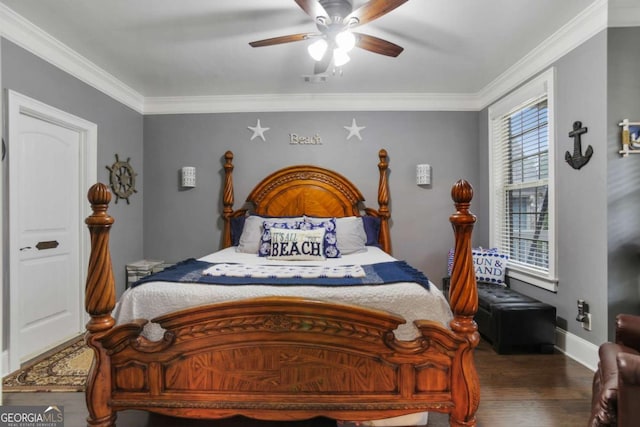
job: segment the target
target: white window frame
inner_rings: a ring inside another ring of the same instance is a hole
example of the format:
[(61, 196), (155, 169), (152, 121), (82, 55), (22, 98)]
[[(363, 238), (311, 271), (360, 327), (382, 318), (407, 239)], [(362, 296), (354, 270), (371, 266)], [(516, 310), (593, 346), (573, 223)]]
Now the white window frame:
[(555, 154), (556, 150), (555, 139), (555, 93), (554, 89), (555, 73), (554, 68), (550, 68), (538, 76), (490, 106), (488, 115), (489, 129), (490, 223), (490, 241), (491, 247), (497, 247), (498, 215), (497, 201), (501, 199), (500, 190), (494, 181), (492, 171), (499, 166), (494, 160), (493, 148), (495, 143), (494, 138), (494, 125), (506, 115), (545, 95), (547, 99), (548, 119), (549, 168), (548, 187), (548, 224), (549, 246), (549, 266), (548, 271), (527, 267), (520, 264), (508, 263), (507, 276), (553, 292), (557, 292), (558, 281), (557, 276), (557, 241), (556, 224), (557, 220), (555, 189)]

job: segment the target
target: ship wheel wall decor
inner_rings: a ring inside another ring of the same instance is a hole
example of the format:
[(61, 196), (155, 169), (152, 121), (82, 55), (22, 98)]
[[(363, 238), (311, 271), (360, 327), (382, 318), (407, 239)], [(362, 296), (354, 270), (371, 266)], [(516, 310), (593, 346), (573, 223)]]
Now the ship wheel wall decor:
[(129, 205), (129, 198), (133, 193), (137, 193), (135, 186), (135, 177), (137, 175), (130, 164), (130, 157), (125, 161), (120, 161), (118, 154), (115, 154), (116, 162), (111, 167), (106, 166), (110, 173), (110, 186), (113, 192), (116, 196), (115, 203), (117, 203), (119, 199), (125, 199)]

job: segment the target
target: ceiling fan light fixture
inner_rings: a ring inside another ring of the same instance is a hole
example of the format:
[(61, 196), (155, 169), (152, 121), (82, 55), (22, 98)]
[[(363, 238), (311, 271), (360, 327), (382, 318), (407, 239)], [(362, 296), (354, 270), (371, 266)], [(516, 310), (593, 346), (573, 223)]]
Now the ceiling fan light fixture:
[(352, 32), (348, 31), (342, 31), (335, 36), (335, 40), (338, 47), (346, 53), (353, 49), (356, 43), (356, 37)]
[(350, 57), (348, 56), (347, 52), (343, 50), (340, 48), (336, 48), (333, 52), (333, 56), (334, 66), (339, 67), (343, 66), (344, 65), (350, 61)]
[(317, 28), (317, 32), (306, 32), (258, 40), (248, 43), (253, 47), (271, 46), (300, 41), (306, 41), (309, 54), (315, 61), (314, 68), (314, 75), (322, 74), (327, 70), (330, 64), (334, 63), (334, 69), (339, 69), (351, 59), (347, 53), (355, 47), (374, 53), (391, 57), (396, 57), (403, 51), (402, 47), (383, 39), (358, 32), (351, 32), (354, 28), (380, 18), (408, 1), (409, 0), (295, 0), (296, 4), (308, 15), (314, 19)]
[(328, 48), (328, 44), (325, 39), (321, 38), (308, 46), (308, 52), (311, 57), (316, 61), (320, 61), (324, 56)]

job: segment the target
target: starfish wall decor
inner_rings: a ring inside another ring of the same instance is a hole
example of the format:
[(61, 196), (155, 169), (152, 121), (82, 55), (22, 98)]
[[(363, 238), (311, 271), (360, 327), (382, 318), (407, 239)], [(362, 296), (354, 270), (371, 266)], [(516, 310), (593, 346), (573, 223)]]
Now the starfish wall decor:
[(355, 117), (354, 119), (353, 117), (351, 126), (344, 126), (345, 129), (349, 131), (349, 133), (346, 139), (349, 140), (351, 137), (356, 136), (359, 140), (363, 140), (360, 134), (360, 131), (366, 128), (365, 126), (358, 126)]
[(252, 130), (253, 134), (250, 139), (251, 140), (255, 139), (256, 137), (260, 137), (263, 141), (267, 141), (264, 135), (264, 131), (265, 132), (271, 128), (261, 126), (260, 119), (258, 119), (257, 122), (256, 126), (248, 126), (248, 129)]

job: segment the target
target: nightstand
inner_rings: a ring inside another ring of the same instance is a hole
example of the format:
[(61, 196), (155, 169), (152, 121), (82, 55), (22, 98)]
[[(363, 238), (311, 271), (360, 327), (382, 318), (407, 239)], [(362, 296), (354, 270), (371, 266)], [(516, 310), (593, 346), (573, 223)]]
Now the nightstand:
[(164, 270), (166, 264), (161, 260), (139, 260), (126, 265), (126, 287), (127, 289), (134, 283), (138, 280), (151, 274)]

